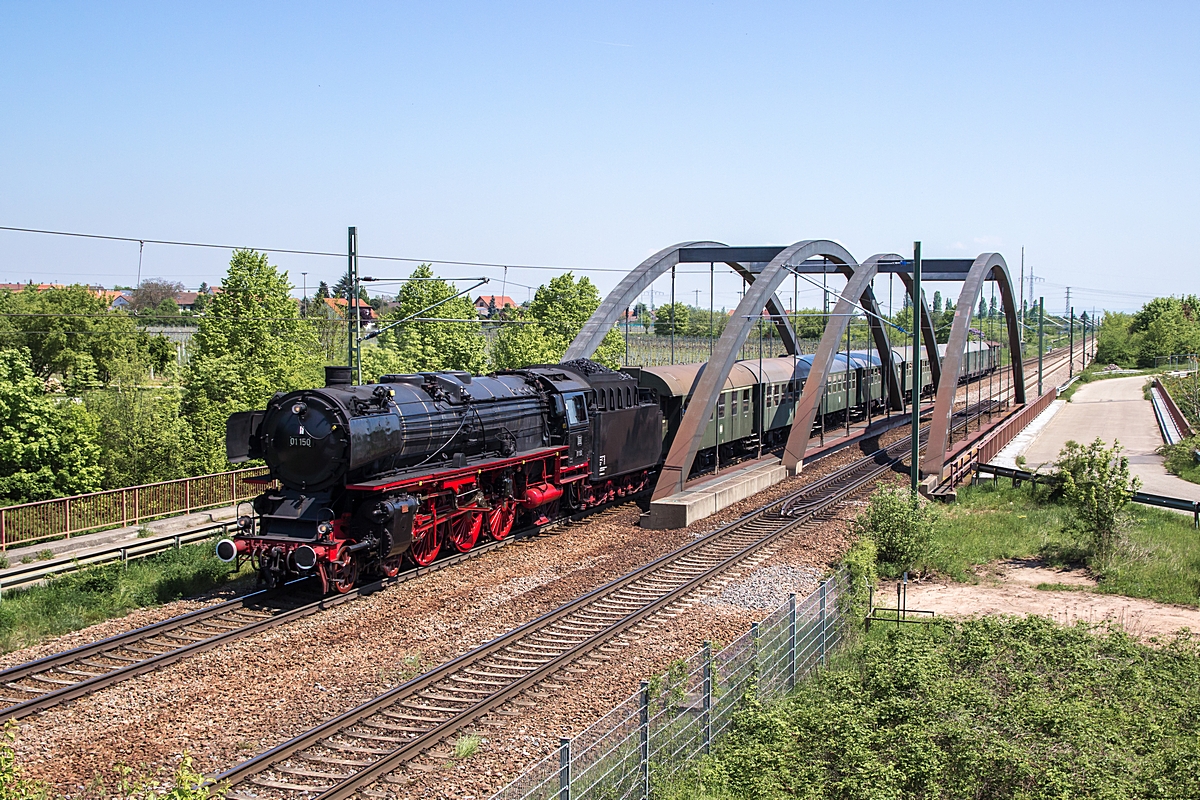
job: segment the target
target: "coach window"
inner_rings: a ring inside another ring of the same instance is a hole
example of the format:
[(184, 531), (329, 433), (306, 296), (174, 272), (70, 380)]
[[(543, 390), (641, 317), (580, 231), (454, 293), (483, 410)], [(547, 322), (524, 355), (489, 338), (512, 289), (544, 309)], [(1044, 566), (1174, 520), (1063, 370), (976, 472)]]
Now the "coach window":
[(717, 419), (724, 419), (726, 411), (726, 398), (723, 393), (719, 398), (717, 406)]
[(750, 410), (750, 401), (751, 391), (748, 389), (744, 389), (742, 393), (742, 410), (743, 414), (749, 414)]

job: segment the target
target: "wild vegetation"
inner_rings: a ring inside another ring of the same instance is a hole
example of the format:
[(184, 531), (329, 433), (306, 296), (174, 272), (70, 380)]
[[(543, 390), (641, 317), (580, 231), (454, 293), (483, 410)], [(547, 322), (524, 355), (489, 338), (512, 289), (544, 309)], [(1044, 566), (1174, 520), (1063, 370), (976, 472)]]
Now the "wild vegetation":
[(781, 702), (766, 705), (748, 695), (731, 731), (687, 776), (659, 789), (666, 798), (773, 798), (848, 799), (1021, 797), (1190, 798), (1200, 794), (1200, 647), (1190, 634), (1152, 646), (1140, 644), (1118, 627), (1061, 626), (1042, 617), (982, 619), (894, 629), (881, 625)]
[(169, 551), (124, 565), (117, 563), (93, 566), (23, 589), (5, 590), (0, 608), (0, 652), (7, 652), (111, 618), (122, 616), (132, 610), (197, 595), (221, 585), (232, 577), (229, 566), (216, 558), (212, 541)]
[(1111, 363), (1126, 367), (1153, 367), (1170, 357), (1200, 352), (1200, 299), (1195, 294), (1179, 297), (1157, 298), (1145, 304), (1142, 309), (1133, 314), (1109, 313), (1104, 316), (1100, 326), (1096, 359), (1103, 364)]

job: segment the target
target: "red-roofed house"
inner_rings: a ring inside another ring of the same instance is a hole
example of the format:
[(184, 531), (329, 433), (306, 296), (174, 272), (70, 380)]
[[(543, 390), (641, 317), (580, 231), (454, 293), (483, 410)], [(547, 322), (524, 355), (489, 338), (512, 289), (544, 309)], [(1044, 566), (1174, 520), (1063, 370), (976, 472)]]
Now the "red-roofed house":
[[(365, 302), (357, 298), (354, 302), (359, 312), (360, 317), (363, 323), (367, 323), (374, 322), (377, 318), (375, 309)], [(324, 302), (329, 309), (335, 312), (338, 317), (345, 317), (348, 301), (344, 298), (325, 298)]]
[(474, 305), (479, 315), (485, 317), (491, 316), (492, 309), (499, 310), (510, 307), (515, 308), (517, 305), (513, 299), (506, 295), (481, 295), (475, 300)]

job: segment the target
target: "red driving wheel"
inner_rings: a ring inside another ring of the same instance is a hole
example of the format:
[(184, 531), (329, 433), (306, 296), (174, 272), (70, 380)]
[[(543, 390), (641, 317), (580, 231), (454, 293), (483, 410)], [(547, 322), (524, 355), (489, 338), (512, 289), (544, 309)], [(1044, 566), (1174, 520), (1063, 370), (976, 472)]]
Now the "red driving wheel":
[(395, 577), (399, 572), (402, 562), (402, 556), (394, 556), (382, 560), (379, 565), (379, 569), (384, 577), (391, 578)]
[(327, 562), (325, 568), (328, 585), (339, 593), (345, 594), (355, 586), (358, 576), (358, 561), (353, 555), (347, 552), (343, 552), (339, 560)]
[(512, 530), (516, 514), (515, 507), (510, 501), (501, 501), (487, 512), (488, 530), (493, 539), (498, 541), (504, 539)]
[(435, 522), (433, 516), (419, 515), (414, 526), (413, 540), (408, 551), (409, 555), (413, 562), (420, 566), (429, 566), (434, 560), (440, 550), (445, 523), (442, 519)]
[(469, 509), (453, 518), (450, 524), (450, 530), (449, 537), (450, 541), (458, 552), (465, 553), (472, 549), (478, 540), (483, 524), (483, 514), (474, 509)]

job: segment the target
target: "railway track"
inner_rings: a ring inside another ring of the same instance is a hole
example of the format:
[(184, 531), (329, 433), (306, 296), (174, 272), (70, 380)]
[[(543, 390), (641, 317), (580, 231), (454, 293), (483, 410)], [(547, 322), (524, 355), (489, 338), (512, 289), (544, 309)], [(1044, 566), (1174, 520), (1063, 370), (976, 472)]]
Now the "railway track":
[[(443, 557), (427, 567), (413, 567), (392, 578), (385, 578), (341, 594), (306, 602), (303, 596), (277, 592), (260, 591), (0, 671), (0, 719), (17, 719), (42, 711), (235, 640), (347, 603), (398, 584), (565, 525), (582, 524), (579, 517), (571, 517), (546, 525), (514, 532), (503, 540), (483, 543), (466, 553)], [(296, 591), (305, 580), (288, 583), (288, 588)], [(614, 507), (615, 503), (594, 513), (602, 514)]]
[(361, 794), (367, 797), (386, 796), (370, 787), (413, 758), (462, 731), (525, 693), (541, 699), (562, 687), (553, 682), (557, 673), (576, 664), (585, 670), (599, 666), (612, 657), (616, 641), (658, 613), (677, 606), (711, 582), (731, 572), (761, 564), (789, 534), (832, 518), (841, 502), (860, 493), (903, 460), (911, 441), (907, 438), (808, 484), (803, 488), (572, 601), (213, 778), (235, 800), (339, 800)]

